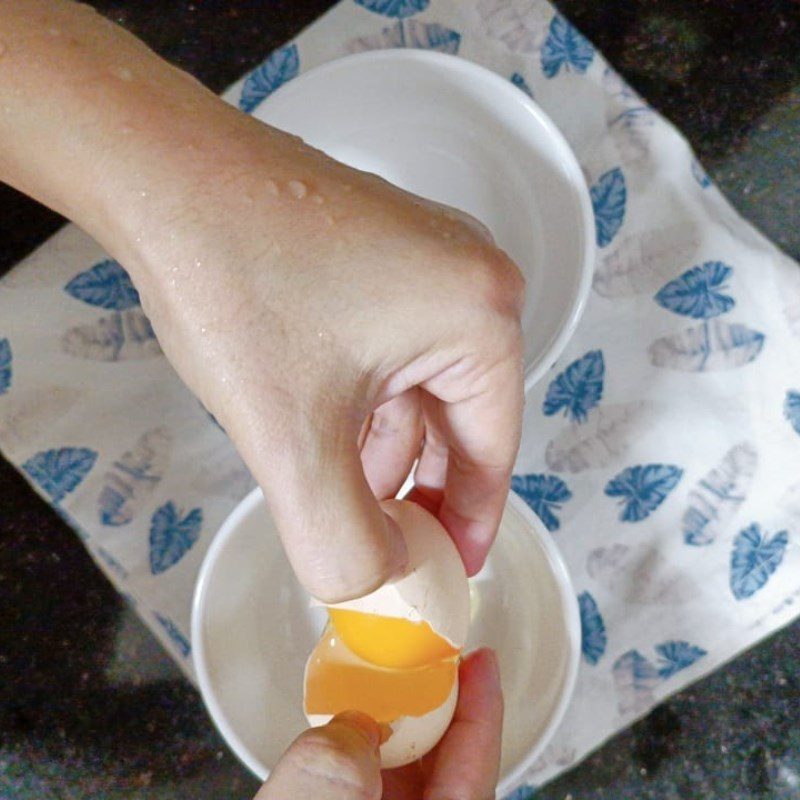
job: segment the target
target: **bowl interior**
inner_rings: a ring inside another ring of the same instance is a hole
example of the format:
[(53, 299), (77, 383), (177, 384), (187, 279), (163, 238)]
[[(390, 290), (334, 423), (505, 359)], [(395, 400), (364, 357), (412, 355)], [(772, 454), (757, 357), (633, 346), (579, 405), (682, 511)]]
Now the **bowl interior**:
[[(202, 567), (193, 609), (192, 636), (195, 664), (202, 694), (213, 719), (233, 750), (258, 777), (264, 779), (287, 745), (307, 726), (302, 710), (302, 681), (305, 662), (322, 629), (326, 612), (309, 606), (309, 599), (292, 574), (260, 491), (256, 490), (237, 508), (215, 538)], [(498, 538), (484, 570), (471, 581), (473, 615), (468, 649), (488, 644), (498, 652), (506, 705), (503, 739), (501, 793), (542, 751), (563, 713), (574, 683), (580, 644), (576, 602), (566, 572), (549, 537), (521, 500), (511, 494)]]
[(359, 54), (323, 65), (281, 87), (255, 111), (256, 118), (303, 137), (307, 142), (349, 165), (378, 174), (413, 193), (466, 211), (483, 222), (524, 273), (527, 283), (524, 314), (526, 385), (529, 389), (557, 358), (576, 325), (589, 289), (593, 255), (593, 225), (590, 203), (582, 174), (569, 146), (540, 108), (523, 92), (507, 80), (471, 62), (437, 53), (399, 50)]

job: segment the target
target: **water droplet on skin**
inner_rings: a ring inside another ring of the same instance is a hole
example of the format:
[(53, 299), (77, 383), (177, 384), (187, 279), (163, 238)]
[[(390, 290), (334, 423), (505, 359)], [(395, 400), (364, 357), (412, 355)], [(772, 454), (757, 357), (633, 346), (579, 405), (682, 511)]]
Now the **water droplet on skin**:
[(132, 131), (132, 127), (128, 125), (123, 125), (121, 128), (121, 133), (124, 135), (129, 135)]
[(194, 264), (195, 267), (198, 268), (202, 267), (202, 263), (200, 259), (195, 259)]
[(148, 196), (148, 192), (145, 190), (141, 190), (139, 193), (141, 197), (146, 197)]
[(128, 82), (132, 81), (133, 77), (133, 73), (129, 68), (125, 67), (118, 67), (116, 68), (112, 68), (111, 73), (115, 76), (124, 81)]
[(307, 194), (307, 187), (302, 181), (296, 180), (290, 180), (287, 185), (290, 194), (297, 200), (303, 199)]
[(319, 194), (315, 194), (310, 198), (313, 203), (317, 205), (321, 205), (325, 202), (325, 198)]
[(207, 333), (207, 329), (205, 326), (201, 326), (200, 328), (200, 332), (203, 336), (204, 335)]
[(61, 30), (55, 27), (50, 27), (48, 30), (48, 34), (53, 37), (57, 37), (61, 35)]
[(269, 180), (265, 182), (265, 187), (268, 193), (274, 197), (279, 197), (279, 190), (278, 186), (276, 182), (272, 180)]

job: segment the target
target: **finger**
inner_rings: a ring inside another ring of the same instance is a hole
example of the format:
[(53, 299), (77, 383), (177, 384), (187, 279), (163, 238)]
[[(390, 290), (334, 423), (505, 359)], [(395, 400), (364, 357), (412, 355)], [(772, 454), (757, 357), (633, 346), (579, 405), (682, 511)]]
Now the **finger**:
[(419, 800), (423, 797), (424, 785), (419, 763), (415, 762), (406, 766), (382, 771), (383, 791), (382, 800)]
[[(396, 523), (382, 512), (365, 477), (357, 444), (358, 430), (355, 413), (328, 409), (323, 402), (322, 407), (304, 415), (290, 414), (278, 429), (259, 436), (258, 420), (254, 421), (253, 430), (239, 431), (235, 438), (256, 479), (263, 488), (289, 560), (299, 580), (313, 596), (328, 604), (365, 595), (381, 585), (404, 566), (407, 558), (404, 541)], [(266, 441), (269, 447), (258, 447)]]
[(289, 798), (307, 798), (315, 800), (380, 800), (382, 791), (379, 756), (380, 731), (377, 724), (367, 716), (356, 712), (343, 712), (324, 726), (307, 730), (296, 739), (282, 757), (254, 800), (285, 800)]
[(446, 438), (442, 429), (442, 401), (425, 391), (420, 396), (422, 413), (424, 424), (424, 440), (414, 477), (415, 491), (427, 498), (431, 506), (435, 506), (437, 515), (442, 500), (447, 474), (447, 467), (449, 454)]
[(423, 430), (419, 394), (416, 389), (412, 389), (383, 404), (373, 412), (361, 449), (361, 459), (369, 486), (377, 498), (384, 499), (396, 496), (420, 451)]
[(424, 769), (427, 776), (424, 798), (428, 800), (486, 800), (494, 798), (500, 764), (503, 705), (498, 664), (493, 650), (483, 649), (473, 653), (462, 662), (459, 673), (460, 685), (458, 702), (453, 720), (448, 730), (432, 755), (426, 758)]
[(482, 566), (496, 534), (508, 494), (510, 479), (520, 439), (523, 397), (522, 362), (516, 358), (507, 358), (485, 376), (483, 390), (460, 402), (443, 404), (443, 425), (449, 448), (446, 483), (439, 518), (457, 544), (469, 576), (476, 574)]

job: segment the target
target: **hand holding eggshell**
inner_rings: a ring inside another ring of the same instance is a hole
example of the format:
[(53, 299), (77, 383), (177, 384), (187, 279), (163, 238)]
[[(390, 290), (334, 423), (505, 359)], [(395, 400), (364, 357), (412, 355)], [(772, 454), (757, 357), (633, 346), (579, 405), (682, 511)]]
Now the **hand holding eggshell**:
[(391, 500), (382, 502), (382, 509), (396, 521), (404, 537), (409, 555), (408, 564), (402, 575), (362, 598), (328, 606), (330, 621), (308, 661), (305, 676), (304, 709), (311, 725), (325, 724), (336, 714), (349, 710), (361, 711), (391, 730), (388, 740), (381, 746), (381, 761), (384, 768), (403, 766), (423, 756), (437, 744), (452, 720), (458, 696), (458, 660), (467, 638), (469, 622), (469, 591), (466, 573), (457, 549), (440, 523), (419, 505), (406, 501)]

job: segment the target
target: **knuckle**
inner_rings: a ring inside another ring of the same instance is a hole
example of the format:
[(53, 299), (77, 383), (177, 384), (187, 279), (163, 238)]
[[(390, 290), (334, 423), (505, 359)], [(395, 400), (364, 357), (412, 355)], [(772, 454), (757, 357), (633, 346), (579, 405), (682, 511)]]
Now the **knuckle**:
[(293, 767), (304, 775), (307, 781), (317, 786), (328, 786), (342, 795), (355, 800), (379, 800), (381, 793), (380, 777), (377, 767), (373, 770), (364, 769), (363, 760), (347, 739), (333, 734), (324, 728), (313, 728), (301, 735), (296, 741), (289, 754)]

